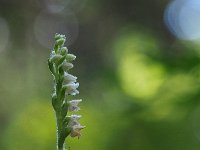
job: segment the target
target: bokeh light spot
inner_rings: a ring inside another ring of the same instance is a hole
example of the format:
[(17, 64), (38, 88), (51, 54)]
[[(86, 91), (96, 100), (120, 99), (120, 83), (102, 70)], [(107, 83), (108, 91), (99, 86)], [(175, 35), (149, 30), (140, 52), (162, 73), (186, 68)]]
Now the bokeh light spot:
[(165, 11), (164, 19), (167, 26), (172, 33), (177, 37), (183, 40), (191, 40), (193, 41), (200, 40), (200, 1), (198, 0), (173, 0), (168, 6)]
[(66, 44), (67, 46), (73, 43), (76, 39), (78, 35), (78, 22), (75, 16), (72, 12), (68, 11), (70, 12), (54, 13), (49, 13), (43, 12), (38, 15), (35, 21), (34, 28), (34, 33), (36, 38), (40, 44), (47, 48), (50, 48), (54, 46), (52, 44), (54, 39), (53, 38), (55, 33), (60, 33), (65, 34), (67, 38), (66, 40)]
[(162, 65), (156, 62), (150, 55), (157, 55), (158, 53), (158, 49), (156, 40), (152, 37), (147, 35), (143, 35), (143, 33), (134, 33), (133, 31), (132, 35), (128, 34), (127, 35), (129, 36), (124, 36), (119, 39), (121, 40), (117, 40), (116, 43), (115, 47), (115, 51), (117, 51), (118, 66), (118, 71), (121, 82), (122, 87), (126, 93), (134, 97), (145, 99), (148, 99), (154, 95), (155, 95), (160, 86), (165, 78), (165, 71)]
[(119, 66), (121, 71), (119, 72), (120, 74), (123, 85), (124, 90), (131, 95), (141, 98), (147, 98), (153, 96), (157, 91), (160, 85), (162, 84), (163, 80), (163, 75), (164, 71), (161, 65), (154, 63), (149, 63), (148, 65), (148, 58), (145, 57), (139, 54), (132, 54), (128, 53), (124, 56), (124, 60), (122, 60)]

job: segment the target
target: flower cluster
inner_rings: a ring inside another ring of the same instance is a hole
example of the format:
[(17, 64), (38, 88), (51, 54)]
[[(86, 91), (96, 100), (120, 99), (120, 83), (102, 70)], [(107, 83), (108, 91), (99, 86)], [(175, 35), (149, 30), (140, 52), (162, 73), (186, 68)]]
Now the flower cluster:
[(74, 96), (80, 93), (77, 89), (79, 87), (79, 83), (77, 81), (77, 77), (69, 73), (69, 70), (74, 67), (73, 66), (72, 61), (75, 60), (76, 56), (72, 54), (69, 54), (68, 51), (67, 47), (63, 47), (66, 40), (66, 38), (64, 35), (56, 34), (55, 37), (55, 45), (53, 50), (52, 51), (48, 60), (49, 69), (54, 77), (54, 88), (52, 96), (52, 104), (56, 114), (57, 122), (57, 128), (58, 136), (57, 138), (58, 148), (63, 146), (65, 139), (69, 134), (72, 137), (80, 137), (80, 130), (84, 128), (86, 126), (82, 126), (78, 121), (81, 117), (80, 115), (67, 115), (68, 112), (76, 112), (80, 110), (79, 106), (77, 105), (82, 101), (81, 99), (71, 100), (67, 100), (67, 96), (70, 95)]
[(69, 127), (72, 127), (72, 130), (70, 134), (71, 137), (76, 137), (76, 135), (79, 139), (81, 135), (80, 132), (81, 129), (85, 128), (85, 126), (83, 126), (77, 121), (82, 117), (79, 115), (72, 115), (67, 117), (71, 118), (70, 119), (69, 123), (68, 124)]

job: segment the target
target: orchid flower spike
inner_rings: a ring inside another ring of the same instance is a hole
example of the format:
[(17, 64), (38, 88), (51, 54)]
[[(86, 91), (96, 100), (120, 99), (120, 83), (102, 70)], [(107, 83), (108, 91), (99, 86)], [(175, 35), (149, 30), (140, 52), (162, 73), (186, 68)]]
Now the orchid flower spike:
[(86, 126), (83, 126), (78, 122), (81, 117), (81, 115), (74, 115), (76, 114), (67, 115), (69, 111), (70, 112), (76, 112), (80, 110), (79, 103), (83, 101), (81, 100), (83, 99), (71, 100), (67, 97), (70, 95), (74, 96), (80, 93), (77, 89), (79, 87), (79, 83), (77, 81), (77, 77), (69, 73), (70, 69), (74, 67), (72, 63), (76, 58), (76, 56), (72, 54), (69, 54), (69, 50), (65, 47), (64, 46), (66, 39), (65, 35), (60, 34), (56, 34), (55, 37), (55, 44), (53, 49), (48, 60), (48, 65), (51, 72), (53, 76), (54, 82), (52, 96), (52, 104), (56, 115), (57, 133), (57, 150), (65, 150), (65, 140), (69, 135), (72, 137), (76, 137), (80, 138), (81, 134), (80, 131)]

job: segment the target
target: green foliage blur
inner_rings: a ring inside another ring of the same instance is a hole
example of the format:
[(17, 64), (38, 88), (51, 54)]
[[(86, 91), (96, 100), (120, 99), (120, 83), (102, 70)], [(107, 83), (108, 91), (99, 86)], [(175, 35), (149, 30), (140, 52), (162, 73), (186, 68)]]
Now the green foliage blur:
[(71, 138), (67, 138), (67, 146), (72, 150), (193, 150), (199, 150), (200, 144), (200, 46), (191, 42), (177, 40), (167, 29), (163, 21), (163, 12), (169, 1), (167, 0), (162, 1), (156, 0), (147, 1), (143, 0), (84, 0), (80, 1), (76, 0), (55, 1), (51, 0), (30, 0), (26, 1), (0, 0), (0, 113), (0, 150), (56, 150), (56, 131), (55, 118), (51, 103), (52, 77), (47, 66), (47, 61), (53, 42), (55, 32), (66, 34), (68, 50), (77, 56), (72, 73), (77, 76), (80, 83), (80, 94), (74, 98), (83, 98), (80, 114), (82, 115), (81, 124), (86, 125), (79, 140)]

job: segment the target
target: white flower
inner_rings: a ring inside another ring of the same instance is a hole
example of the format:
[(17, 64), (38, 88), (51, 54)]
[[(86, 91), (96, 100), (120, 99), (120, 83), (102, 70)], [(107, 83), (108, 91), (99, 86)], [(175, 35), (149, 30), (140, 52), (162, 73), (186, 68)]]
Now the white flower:
[(74, 76), (65, 72), (64, 75), (64, 81), (65, 83), (76, 82), (77, 78), (77, 77)]
[(77, 83), (71, 82), (73, 83), (66, 84), (67, 89), (71, 90), (75, 89), (79, 87), (79, 83)]
[(72, 128), (72, 130), (70, 134), (71, 137), (76, 137), (76, 135), (79, 139), (81, 135), (81, 132), (80, 134), (81, 129), (85, 128), (85, 126), (83, 126), (79, 124), (80, 125), (74, 125)]
[(72, 127), (76, 125), (80, 125), (80, 123), (78, 121), (81, 117), (81, 115), (71, 115), (66, 117), (70, 118), (69, 122), (68, 123), (68, 127), (74, 128)]
[(78, 120), (83, 116), (79, 115), (75, 115), (73, 114), (69, 116), (67, 116), (71, 118), (71, 120)]
[(69, 105), (68, 110), (71, 111), (79, 111), (80, 109), (78, 106), (78, 104), (83, 100), (81, 99), (77, 100), (72, 100), (68, 102)]
[(71, 115), (67, 117), (71, 118), (70, 119), (68, 123), (68, 127), (72, 129), (71, 130), (70, 136), (72, 137), (76, 137), (76, 135), (79, 139), (81, 135), (80, 132), (81, 129), (85, 128), (85, 126), (83, 126), (77, 121), (82, 117), (79, 115)]
[(80, 93), (79, 92), (76, 88), (75, 90), (72, 90), (68, 93), (73, 96), (74, 96)]
[(70, 119), (69, 124), (68, 122), (68, 127), (72, 128), (71, 129), (70, 137), (71, 136), (72, 137), (76, 137), (77, 135), (79, 139), (81, 135), (80, 132), (81, 129), (85, 128), (85, 126), (83, 126), (77, 121), (82, 117), (79, 115), (71, 115), (67, 117), (71, 118)]
[(77, 89), (79, 85), (79, 83), (75, 83), (73, 82), (68, 84), (67, 84), (62, 87), (65, 87), (66, 89), (66, 94), (69, 94), (75, 96), (73, 95), (79, 94), (79, 91)]

